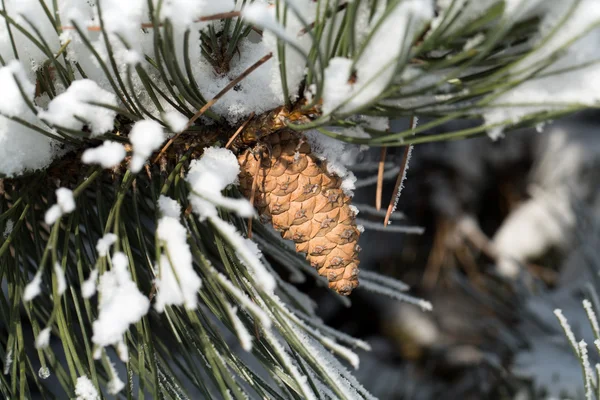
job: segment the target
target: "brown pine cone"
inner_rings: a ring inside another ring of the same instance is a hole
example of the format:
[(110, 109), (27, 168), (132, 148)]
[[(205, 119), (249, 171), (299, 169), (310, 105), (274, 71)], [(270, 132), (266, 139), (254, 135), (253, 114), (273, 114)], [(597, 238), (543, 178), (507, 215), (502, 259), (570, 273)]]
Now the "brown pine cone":
[(240, 185), (245, 195), (250, 199), (255, 172), (258, 172), (254, 203), (263, 219), (271, 222), (276, 230), (280, 231), (284, 238), (293, 240), (296, 244), (296, 251), (305, 253), (312, 266), (329, 281), (329, 287), (344, 295), (350, 294), (352, 290), (358, 286), (358, 240), (360, 233), (356, 226), (354, 213), (350, 208), (351, 199), (341, 190), (341, 179), (327, 172), (326, 164), (312, 155), (310, 147), (297, 133), (285, 129), (268, 136), (258, 150), (248, 149), (237, 158), (241, 166)]

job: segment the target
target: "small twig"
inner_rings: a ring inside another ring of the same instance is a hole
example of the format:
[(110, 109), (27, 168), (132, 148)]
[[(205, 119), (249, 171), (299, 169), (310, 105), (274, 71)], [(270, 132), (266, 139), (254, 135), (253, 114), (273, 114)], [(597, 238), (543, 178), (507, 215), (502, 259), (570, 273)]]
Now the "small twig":
[(188, 122), (182, 131), (178, 133), (168, 141), (155, 158), (154, 163), (156, 163), (164, 153), (181, 134), (191, 127), (198, 118), (199, 118), (213, 105), (230, 90), (255, 70), (273, 57), (273, 53), (269, 53), (247, 69), (235, 79), (232, 81), (223, 89), (202, 107)]
[(253, 111), (250, 115), (242, 125), (238, 128), (234, 134), (229, 140), (225, 146), (225, 148), (229, 148), (230, 146), (239, 135), (245, 128), (252, 119), (254, 118), (255, 114)]
[(405, 176), (405, 172), (407, 167), (410, 153), (412, 147), (410, 145), (405, 147), (399, 173), (397, 177), (396, 183), (390, 201), (386, 214), (384, 221), (384, 226), (387, 226), (389, 223), (390, 217), (394, 209), (401, 186), (403, 180)]
[[(255, 195), (257, 187), (258, 179), (259, 172), (262, 161), (262, 147), (260, 150), (259, 157), (257, 161), (252, 185), (251, 192), (249, 200), (252, 205), (254, 205)], [(248, 238), (252, 239), (252, 229), (253, 217), (248, 217)]]
[[(384, 220), (384, 226), (387, 226), (389, 223), (390, 217), (396, 206), (402, 185), (402, 183), (406, 177), (406, 173), (408, 166), (409, 161), (413, 146), (411, 145), (407, 145), (404, 151), (399, 173), (396, 182), (395, 187), (387, 211), (386, 216)], [(410, 119), (409, 125), (411, 130), (416, 129), (417, 119), (414, 114)]]
[(377, 211), (381, 210), (382, 195), (384, 176), (385, 166), (385, 162), (387, 151), (386, 146), (381, 148), (380, 159), (378, 169), (377, 183), (376, 192), (376, 209)]

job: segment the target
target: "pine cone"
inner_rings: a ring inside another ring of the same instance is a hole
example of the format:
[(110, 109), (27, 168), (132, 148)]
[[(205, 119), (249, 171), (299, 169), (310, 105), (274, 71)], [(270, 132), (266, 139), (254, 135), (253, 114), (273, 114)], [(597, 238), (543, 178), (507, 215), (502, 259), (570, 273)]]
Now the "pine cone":
[(250, 198), (254, 176), (258, 172), (254, 203), (262, 219), (271, 222), (276, 230), (280, 231), (284, 238), (293, 240), (296, 244), (296, 251), (305, 253), (312, 266), (329, 281), (329, 287), (344, 295), (350, 294), (352, 290), (358, 286), (358, 239), (360, 234), (355, 222), (355, 216), (350, 206), (351, 199), (341, 190), (341, 179), (328, 173), (324, 162), (312, 155), (310, 147), (296, 132), (283, 130), (267, 136), (262, 150), (248, 149), (238, 157), (241, 168), (240, 185), (245, 195)]

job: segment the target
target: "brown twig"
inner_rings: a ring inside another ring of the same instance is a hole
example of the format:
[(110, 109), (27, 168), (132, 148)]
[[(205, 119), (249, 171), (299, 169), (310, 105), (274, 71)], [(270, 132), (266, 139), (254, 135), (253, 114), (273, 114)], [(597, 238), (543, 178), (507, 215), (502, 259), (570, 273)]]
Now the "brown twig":
[(376, 190), (376, 210), (378, 211), (381, 209), (382, 195), (384, 175), (385, 168), (384, 164), (386, 158), (387, 150), (386, 146), (381, 148), (380, 159), (378, 169), (377, 185)]
[(254, 118), (255, 114), (253, 111), (243, 124), (239, 127), (231, 138), (230, 138), (225, 146), (225, 148), (229, 148), (234, 141), (239, 135), (246, 127), (250, 121)]
[(396, 204), (396, 200), (398, 196), (405, 173), (408, 164), (409, 156), (411, 149), (411, 145), (406, 146), (404, 151), (400, 169), (388, 208), (386, 214), (384, 221), (384, 227), (387, 227), (392, 213), (394, 210), (394, 205)]
[[(412, 145), (407, 145), (404, 151), (400, 170), (397, 178), (395, 186), (386, 214), (384, 221), (384, 227), (387, 227), (392, 213), (393, 212), (401, 189), (401, 185), (404, 179), (412, 149)], [(409, 124), (410, 128), (414, 130), (416, 127), (417, 120), (415, 116), (411, 116)]]
[(195, 121), (199, 118), (222, 97), (230, 90), (255, 70), (272, 58), (273, 54), (269, 53), (258, 61), (248, 68), (241, 74), (237, 78), (232, 81), (223, 89), (202, 107), (188, 122), (183, 130), (170, 139), (160, 151), (154, 161), (155, 163), (159, 160), (161, 156), (171, 145), (177, 138), (183, 132), (193, 125)]

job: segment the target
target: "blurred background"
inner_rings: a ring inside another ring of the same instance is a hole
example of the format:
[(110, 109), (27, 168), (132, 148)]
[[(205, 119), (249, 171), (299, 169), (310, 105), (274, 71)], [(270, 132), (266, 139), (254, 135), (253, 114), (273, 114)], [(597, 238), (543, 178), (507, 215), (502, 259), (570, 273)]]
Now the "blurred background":
[[(346, 307), (321, 288), (307, 288), (319, 302), (320, 315), (327, 323), (352, 335), (370, 341), (373, 351), (361, 353), (361, 364), (357, 374), (364, 385), (380, 399), (567, 399), (584, 398), (581, 368), (552, 310), (562, 308), (578, 339), (585, 338), (590, 345), (594, 338), (581, 301), (600, 287), (600, 221), (600, 112), (586, 112), (533, 129), (510, 132), (497, 142), (485, 137), (459, 141), (418, 145), (414, 149), (407, 178), (393, 222), (388, 228), (383, 228), (383, 217), (392, 193), (404, 149), (388, 149), (382, 212), (375, 211), (376, 180), (380, 151), (375, 149), (358, 154), (358, 163), (352, 167), (357, 178), (357, 190), (354, 200), (366, 229), (361, 238), (361, 270), (374, 270), (399, 279), (411, 286), (410, 294), (433, 302), (433, 312), (425, 312), (417, 307), (358, 290), (352, 295), (352, 307)], [(391, 232), (404, 226), (424, 227), (422, 235)], [(463, 129), (470, 122), (456, 122), (441, 129)], [(398, 121), (396, 130), (409, 121)]]

